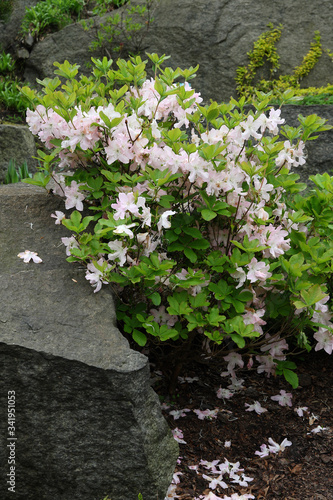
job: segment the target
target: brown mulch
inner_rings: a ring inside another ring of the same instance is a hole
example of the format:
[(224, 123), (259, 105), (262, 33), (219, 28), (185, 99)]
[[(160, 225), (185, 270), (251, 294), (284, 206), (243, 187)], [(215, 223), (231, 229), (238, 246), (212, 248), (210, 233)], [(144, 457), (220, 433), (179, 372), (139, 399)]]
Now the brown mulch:
[[(222, 464), (226, 459), (232, 463), (239, 462), (246, 475), (253, 478), (246, 488), (233, 484), (224, 477), (230, 488), (224, 489), (218, 487), (212, 492), (223, 499), (224, 495), (239, 494), (252, 494), (256, 499), (309, 500), (333, 500), (333, 357), (323, 352), (311, 352), (298, 365), (300, 385), (295, 391), (282, 377), (268, 378), (253, 371), (242, 370), (236, 375), (244, 380), (244, 387), (228, 400), (217, 399), (216, 392), (219, 387), (228, 387), (229, 379), (220, 377), (221, 366), (192, 364), (181, 373), (181, 377), (198, 377), (199, 381), (177, 383), (174, 395), (168, 396), (166, 380), (155, 365), (152, 375), (155, 380), (153, 386), (160, 398), (170, 409), (162, 410), (171, 428), (180, 428), (187, 444), (180, 444), (180, 459), (176, 469), (180, 473), (176, 493), (183, 500), (190, 500), (209, 493), (208, 481), (202, 478), (202, 473), (212, 477), (217, 477), (201, 465), (197, 471), (188, 468), (204, 460), (210, 461), (219, 460)], [(278, 445), (286, 438), (293, 444), (278, 454), (272, 454), (265, 458), (258, 457), (254, 452), (271, 437)], [(205, 410), (219, 408), (217, 418), (201, 420), (192, 411), (176, 420), (168, 412), (184, 408)], [(293, 407), (281, 406), (270, 397), (280, 393), (281, 388), (293, 394)], [(245, 411), (245, 403), (253, 404), (257, 400), (268, 411), (259, 415), (254, 412)], [(302, 417), (298, 416), (294, 408), (308, 406), (308, 412)], [(310, 432), (319, 425), (329, 429), (316, 433)], [(231, 441), (230, 449), (225, 447), (225, 441)]]

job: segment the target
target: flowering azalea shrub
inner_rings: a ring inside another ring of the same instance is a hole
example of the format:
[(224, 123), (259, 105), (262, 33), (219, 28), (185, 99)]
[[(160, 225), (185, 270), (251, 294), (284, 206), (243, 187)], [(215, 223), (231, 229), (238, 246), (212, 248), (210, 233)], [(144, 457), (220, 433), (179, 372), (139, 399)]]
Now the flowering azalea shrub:
[[(56, 78), (42, 81), (43, 95), (26, 87), (22, 90), (35, 108), (27, 111), (27, 124), (49, 150), (38, 152), (43, 168), (29, 182), (46, 187), (51, 179), (56, 183), (53, 192), (64, 197), (66, 210), (74, 209), (69, 216), (61, 212), (54, 214), (56, 224), (64, 224), (71, 234), (63, 240), (69, 262), (79, 261), (86, 265), (86, 277), (97, 293), (105, 283), (111, 285), (118, 299), (117, 310), (122, 327), (141, 347), (150, 341), (187, 346), (183, 353), (201, 345), (208, 355), (222, 355), (227, 363), (226, 375), (234, 376), (236, 368), (244, 366), (245, 354), (249, 369), (255, 361), (259, 372), (283, 374), (292, 385), (296, 386), (295, 364), (286, 358), (289, 349), (310, 350), (313, 336), (315, 348), (332, 352), (333, 342), (329, 296), (332, 271), (332, 219), (330, 206), (322, 207), (333, 195), (330, 177), (315, 176), (319, 194), (303, 197), (297, 194), (306, 188), (295, 171), (305, 165), (305, 142), (329, 127), (317, 116), (300, 117), (297, 129), (285, 125), (279, 110), (269, 107), (269, 98), (258, 92), (258, 100), (251, 109), (245, 107), (245, 99), (204, 106), (200, 94), (193, 90), (189, 82), (195, 75), (196, 68), (182, 70), (160, 67), (167, 57), (148, 54), (155, 76), (147, 79), (146, 62), (139, 57), (117, 61), (117, 68), (112, 68), (112, 61), (94, 59), (93, 76), (76, 78), (79, 66), (57, 63)], [(82, 213), (85, 207), (91, 214)]]

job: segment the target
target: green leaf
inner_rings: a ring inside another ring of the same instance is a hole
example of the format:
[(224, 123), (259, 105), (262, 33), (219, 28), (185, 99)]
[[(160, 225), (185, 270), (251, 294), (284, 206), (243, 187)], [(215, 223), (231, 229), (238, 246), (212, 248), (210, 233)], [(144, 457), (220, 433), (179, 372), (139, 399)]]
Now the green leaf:
[(195, 252), (190, 248), (185, 248), (184, 251), (185, 256), (193, 263), (195, 263), (197, 260), (197, 256)]
[(201, 212), (201, 214), (204, 220), (209, 221), (213, 219), (217, 216), (217, 213), (213, 211), (207, 209), (203, 209)]
[(234, 341), (239, 348), (244, 348), (245, 346), (245, 340), (241, 335), (237, 334), (230, 334), (230, 338)]
[(184, 233), (197, 239), (202, 239), (203, 237), (203, 236), (200, 230), (194, 227), (184, 227), (183, 230)]
[(161, 297), (159, 293), (157, 292), (152, 293), (149, 297), (155, 306), (159, 306), (161, 303)]
[(146, 345), (147, 341), (147, 336), (142, 332), (136, 329), (134, 329), (132, 335), (133, 340), (139, 345), (142, 347)]
[(283, 373), (284, 377), (288, 383), (290, 383), (293, 388), (295, 389), (297, 388), (299, 384), (299, 380), (297, 374), (291, 370), (286, 368), (283, 368)]
[(199, 239), (201, 240), (194, 240), (191, 242), (190, 243), (190, 247), (194, 249), (206, 249), (210, 247), (210, 244), (208, 240), (204, 239)]
[(301, 295), (303, 299), (307, 306), (311, 306), (318, 302), (322, 299), (328, 295), (324, 293), (323, 292), (320, 286), (321, 285), (313, 285), (312, 287), (307, 290), (301, 290)]
[(46, 175), (41, 172), (37, 172), (33, 177), (34, 178), (27, 178), (22, 180), (22, 182), (38, 186), (45, 188), (49, 182), (51, 178), (51, 176), (50, 175)]

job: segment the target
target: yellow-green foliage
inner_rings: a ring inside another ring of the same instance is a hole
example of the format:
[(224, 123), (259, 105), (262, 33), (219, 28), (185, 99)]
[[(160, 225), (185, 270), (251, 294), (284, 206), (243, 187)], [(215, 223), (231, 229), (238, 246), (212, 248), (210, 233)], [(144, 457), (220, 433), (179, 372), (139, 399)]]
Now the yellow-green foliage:
[[(314, 35), (314, 40), (309, 51), (304, 57), (302, 63), (294, 69), (292, 75), (281, 75), (277, 78), (272, 78), (279, 68), (279, 56), (275, 47), (276, 42), (280, 39), (283, 26), (281, 25), (275, 28), (270, 22), (268, 31), (264, 32), (254, 44), (253, 50), (247, 53), (250, 60), (249, 64), (238, 68), (236, 80), (237, 86), (237, 91), (240, 96), (250, 97), (258, 91), (266, 93), (272, 92), (272, 97), (278, 97), (287, 89), (292, 88), (295, 90), (294, 95), (299, 96), (304, 95), (329, 94), (333, 94), (333, 89), (332, 85), (318, 89), (314, 88), (308, 89), (300, 89), (300, 81), (312, 70), (322, 54), (322, 48), (320, 32), (316, 31)], [(258, 68), (266, 62), (270, 63), (270, 80), (263, 79), (254, 85), (253, 82)], [(333, 61), (333, 54), (326, 50), (326, 51)]]
[(260, 35), (257, 41), (255, 41), (253, 50), (247, 53), (250, 60), (249, 64), (246, 66), (237, 67), (237, 75), (236, 80), (237, 86), (237, 90), (240, 96), (245, 95), (252, 94), (254, 90), (252, 83), (258, 67), (262, 67), (267, 60), (272, 66), (270, 71), (271, 77), (275, 71), (279, 68), (279, 56), (275, 47), (276, 42), (280, 39), (283, 27), (280, 25), (275, 28), (272, 23), (268, 24), (269, 30)]

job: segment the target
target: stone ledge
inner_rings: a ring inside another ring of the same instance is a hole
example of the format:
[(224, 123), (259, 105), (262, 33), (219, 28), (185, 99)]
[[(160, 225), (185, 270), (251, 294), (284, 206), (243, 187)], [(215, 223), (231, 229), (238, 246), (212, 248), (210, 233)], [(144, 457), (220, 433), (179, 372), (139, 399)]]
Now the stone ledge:
[[(7, 391), (14, 390), (16, 394), (17, 444), (17, 499), (28, 500), (100, 500), (108, 495), (114, 500), (137, 500), (138, 492), (142, 493), (145, 500), (163, 499), (171, 481), (179, 448), (162, 416), (157, 396), (151, 388), (148, 360), (144, 355), (130, 349), (127, 341), (117, 329), (112, 295), (107, 287), (95, 294), (79, 266), (65, 261), (65, 249), (60, 240), (61, 236), (68, 236), (68, 231), (62, 226), (56, 226), (50, 214), (56, 210), (63, 210), (63, 200), (40, 188), (25, 184), (0, 186), (0, 276), (1, 280), (0, 353), (1, 370), (0, 391), (0, 411), (7, 410)], [(0, 472), (4, 478), (8, 472), (6, 452), (7, 418), (3, 413), (1, 420)], [(25, 264), (16, 254), (27, 249), (37, 252), (44, 261), (40, 264)]]

